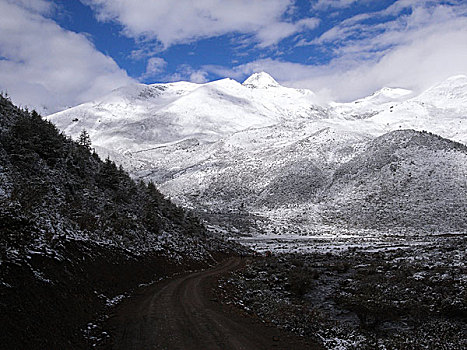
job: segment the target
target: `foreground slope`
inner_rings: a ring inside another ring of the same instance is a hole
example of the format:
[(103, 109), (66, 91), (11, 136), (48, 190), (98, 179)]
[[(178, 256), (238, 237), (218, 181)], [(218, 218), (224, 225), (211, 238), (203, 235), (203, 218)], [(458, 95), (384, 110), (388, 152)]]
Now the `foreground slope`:
[(152, 184), (136, 183), (110, 160), (103, 161), (84, 144), (80, 145), (60, 134), (54, 126), (36, 114), (18, 109), (2, 96), (0, 102), (0, 260), (1, 330), (0, 343), (7, 348), (88, 348), (83, 339), (83, 329), (106, 304), (111, 304), (113, 298), (140, 284), (195, 266), (204, 266), (213, 261), (216, 255), (228, 253), (230, 248), (210, 235), (194, 216), (171, 203)]

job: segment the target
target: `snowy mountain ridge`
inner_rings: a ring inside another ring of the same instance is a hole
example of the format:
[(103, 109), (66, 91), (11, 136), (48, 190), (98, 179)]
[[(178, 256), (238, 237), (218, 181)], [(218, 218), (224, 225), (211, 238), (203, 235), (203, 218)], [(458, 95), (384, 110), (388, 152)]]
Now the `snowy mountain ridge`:
[[(419, 186), (436, 187), (433, 193), (445, 193), (446, 197), (454, 196), (453, 190), (465, 191), (467, 174), (465, 152), (459, 148), (425, 150), (425, 145), (436, 144), (436, 137), (426, 133), (423, 143), (407, 144), (412, 153), (397, 151), (398, 143), (406, 139), (419, 140), (418, 134), (390, 133), (404, 129), (423, 130), (467, 145), (467, 76), (452, 77), (416, 96), (409, 90), (397, 88), (384, 88), (368, 97), (349, 103), (319, 104), (315, 94), (309, 90), (283, 87), (265, 72), (253, 74), (242, 84), (228, 78), (204, 84), (182, 82), (166, 84), (139, 85), (118, 89), (104, 98), (48, 116), (62, 131), (76, 138), (83, 128), (90, 133), (93, 145), (101, 156), (108, 156), (129, 170), (135, 177), (155, 181), (163, 193), (211, 219), (213, 211), (219, 218), (228, 217), (237, 229), (251, 231), (252, 222), (260, 226), (259, 232), (288, 224), (303, 231), (322, 225), (342, 223), (342, 218), (328, 213), (345, 211), (346, 202), (368, 206), (367, 196), (380, 197), (380, 169), (404, 167), (404, 172), (388, 172), (395, 186), (411, 181), (407, 174), (413, 171), (408, 158), (429, 157), (418, 166), (429, 172), (438, 166), (437, 181), (449, 178), (450, 167), (458, 168), (460, 180), (446, 180), (450, 186), (431, 182), (433, 178), (420, 178)], [(387, 163), (365, 173), (366, 187), (345, 182), (336, 187), (337, 178), (342, 179), (342, 172), (362, 166), (375, 157), (383, 157)], [(387, 134), (392, 142), (388, 152), (401, 152), (401, 159), (387, 158), (384, 153), (368, 148), (369, 143)], [(408, 207), (400, 212), (408, 213), (415, 204), (398, 200), (398, 193), (388, 192), (395, 202)], [(451, 163), (442, 162), (446, 152), (457, 154), (449, 157)], [(452, 229), (457, 229), (464, 224), (453, 219)], [(395, 219), (389, 225), (395, 227), (404, 220)], [(363, 164), (349, 166), (356, 160)]]
[[(311, 91), (291, 89), (280, 86), (266, 73), (261, 76), (253, 76), (245, 81), (244, 85), (230, 79), (224, 79), (205, 84), (196, 84), (183, 82), (166, 84), (135, 85), (118, 89), (99, 100), (84, 104), (53, 115), (48, 117), (68, 134), (73, 136), (78, 134), (84, 128), (90, 132), (96, 145), (114, 144), (122, 141), (132, 148), (137, 145), (124, 142), (136, 134), (142, 148), (149, 148), (155, 144), (177, 141), (187, 138), (196, 138), (206, 141), (212, 141), (246, 129), (271, 126), (286, 118), (292, 118), (296, 116), (313, 117), (315, 97)], [(276, 89), (266, 89), (272, 86)], [(116, 140), (117, 133), (120, 140)]]
[[(155, 144), (178, 141), (188, 138), (195, 138), (205, 141), (214, 141), (240, 131), (252, 128), (267, 127), (285, 122), (299, 123), (305, 119), (333, 120), (363, 132), (369, 132), (375, 136), (391, 130), (406, 128), (429, 131), (462, 142), (467, 142), (467, 126), (461, 125), (449, 129), (431, 119), (441, 113), (435, 109), (449, 109), (449, 121), (454, 117), (460, 125), (467, 108), (467, 77), (462, 75), (452, 77), (417, 96), (410, 90), (398, 88), (383, 88), (369, 96), (349, 103), (332, 103), (321, 106), (311, 90), (282, 87), (267, 73), (262, 72), (253, 74), (241, 84), (228, 78), (204, 84), (182, 82), (149, 85), (137, 84), (117, 89), (103, 98), (68, 109), (50, 116), (50, 120), (71, 136), (77, 136), (84, 127), (91, 133), (94, 144), (103, 146), (121, 141), (132, 149), (140, 144), (142, 149), (151, 147)], [(362, 124), (358, 119), (366, 119)], [(345, 124), (340, 119), (347, 119)]]

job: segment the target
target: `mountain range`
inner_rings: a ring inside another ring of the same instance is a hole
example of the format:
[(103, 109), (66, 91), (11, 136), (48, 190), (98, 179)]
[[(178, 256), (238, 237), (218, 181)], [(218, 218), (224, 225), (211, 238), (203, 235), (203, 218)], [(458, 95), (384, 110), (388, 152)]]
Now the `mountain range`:
[(290, 233), (352, 232), (360, 234), (371, 230), (391, 232), (442, 232), (466, 231), (467, 208), (467, 76), (454, 76), (420, 93), (400, 88), (384, 88), (365, 98), (346, 103), (323, 103), (311, 90), (282, 87), (266, 72), (253, 74), (242, 84), (228, 78), (204, 84), (182, 82), (149, 85), (139, 84), (120, 88), (101, 98), (52, 115), (47, 118), (70, 137), (77, 138), (83, 129), (88, 131), (96, 152), (103, 157), (109, 157), (130, 172), (134, 178), (154, 181), (162, 192), (177, 203), (192, 209), (221, 231), (227, 229), (229, 234)]

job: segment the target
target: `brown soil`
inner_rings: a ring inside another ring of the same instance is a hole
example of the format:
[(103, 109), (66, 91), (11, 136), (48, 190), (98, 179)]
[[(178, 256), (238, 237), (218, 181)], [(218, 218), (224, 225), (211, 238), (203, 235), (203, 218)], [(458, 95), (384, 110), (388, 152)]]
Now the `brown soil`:
[[(0, 349), (10, 350), (17, 349), (46, 349), (50, 350), (75, 349), (90, 349), (97, 340), (85, 338), (83, 331), (89, 322), (99, 323), (99, 319), (105, 309), (106, 298), (102, 295), (112, 297), (136, 290), (141, 283), (147, 283), (157, 278), (163, 278), (188, 269), (206, 268), (209, 263), (184, 260), (185, 265), (178, 265), (174, 261), (156, 253), (137, 255), (117, 247), (101, 245), (84, 241), (63, 241), (59, 251), (67, 259), (56, 259), (52, 254), (33, 254), (26, 262), (2, 262), (0, 268), (0, 305)], [(39, 271), (43, 279), (38, 278), (32, 271)], [(92, 335), (101, 336), (97, 327)]]
[(108, 322), (107, 326), (111, 329), (112, 341), (107, 347), (114, 349), (168, 349), (205, 350), (216, 349), (229, 350), (243, 349), (247, 350), (264, 349), (321, 349), (316, 345), (308, 342), (301, 338), (271, 326), (266, 325), (258, 320), (236, 311), (229, 306), (221, 304), (214, 296), (213, 287), (221, 276), (239, 268), (243, 265), (243, 260), (237, 257), (227, 259), (216, 267), (208, 270), (186, 274), (151, 285), (118, 306), (113, 317)]

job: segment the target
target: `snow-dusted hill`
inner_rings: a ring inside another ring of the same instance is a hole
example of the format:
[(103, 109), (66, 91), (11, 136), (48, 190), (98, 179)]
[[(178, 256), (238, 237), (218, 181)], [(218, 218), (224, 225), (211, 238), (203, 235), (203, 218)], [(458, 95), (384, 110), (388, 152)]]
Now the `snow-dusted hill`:
[(467, 230), (467, 146), (431, 134), (409, 130), (389, 132), (368, 143), (363, 150), (349, 161), (339, 166), (333, 174), (332, 182), (326, 193), (328, 197), (322, 207), (322, 216), (331, 221), (363, 228), (377, 228), (381, 230), (388, 227), (407, 228), (423, 228), (437, 231), (441, 228), (448, 232)]
[[(130, 86), (120, 89), (101, 99), (49, 116), (50, 120), (75, 139), (84, 127), (90, 133), (93, 145), (101, 156), (109, 156), (129, 170), (135, 177), (154, 180), (166, 195), (212, 219), (214, 215), (223, 221), (227, 218), (238, 228), (245, 229), (245, 224), (265, 230), (288, 227), (302, 233), (323, 225), (373, 228), (377, 226), (374, 220), (362, 224), (356, 212), (364, 206), (372, 206), (371, 194), (382, 197), (377, 190), (382, 186), (399, 188), (405, 173), (385, 173), (385, 167), (367, 168), (359, 162), (365, 157), (379, 158), (384, 146), (376, 141), (388, 132), (405, 129), (424, 130), (467, 145), (467, 76), (455, 76), (418, 95), (408, 90), (397, 88), (384, 88), (368, 97), (349, 103), (318, 104), (312, 91), (282, 87), (267, 73), (255, 73), (242, 84), (226, 79), (205, 84), (179, 83)], [(413, 166), (421, 171), (409, 170), (418, 175), (412, 185), (433, 188), (433, 194), (452, 196), (454, 190), (465, 191), (467, 175), (465, 151), (455, 147), (449, 151), (427, 151), (419, 147), (406, 146), (404, 153), (396, 146), (392, 151), (403, 154), (399, 160), (404, 171)], [(422, 204), (397, 199), (398, 196), (411, 196), (412, 190), (409, 186), (392, 192), (392, 201), (403, 206), (401, 213), (414, 210), (414, 214), (432, 215), (434, 211), (424, 210), (423, 200), (431, 199), (415, 196)], [(407, 219), (401, 215), (399, 219), (377, 221), (389, 227), (409, 226), (419, 228), (424, 224), (409, 225)], [(341, 176), (352, 164), (365, 173), (355, 177)], [(389, 134), (395, 145), (404, 144), (407, 132)], [(428, 144), (436, 142), (437, 136), (423, 134)], [(456, 208), (467, 204), (465, 195), (456, 202)], [(430, 230), (440, 229), (439, 220), (428, 225)], [(454, 166), (459, 180), (455, 183), (450, 180)], [(462, 229), (462, 221), (456, 221), (449, 229)], [(419, 167), (412, 165), (419, 158), (425, 159)], [(437, 174), (433, 177), (421, 176), (432, 171)], [(378, 213), (371, 212), (368, 217), (378, 218)], [(392, 176), (385, 186), (385, 177)], [(443, 206), (445, 201), (435, 202)]]

